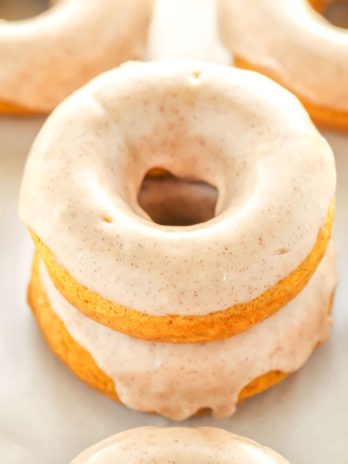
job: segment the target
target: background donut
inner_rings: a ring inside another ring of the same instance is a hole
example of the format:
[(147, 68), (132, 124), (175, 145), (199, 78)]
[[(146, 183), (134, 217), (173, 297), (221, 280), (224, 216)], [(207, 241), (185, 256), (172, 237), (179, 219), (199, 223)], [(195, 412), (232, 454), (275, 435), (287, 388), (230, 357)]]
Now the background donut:
[(232, 55), (236, 66), (261, 72), (286, 87), (298, 96), (318, 126), (344, 130), (348, 130), (348, 98), (347, 94), (348, 76), (348, 35), (347, 31), (332, 24), (316, 11), (323, 11), (332, 1), (300, 0), (248, 0), (241, 2), (237, 0), (219, 0), (219, 16), (220, 32), (223, 42)]
[(27, 114), (50, 112), (65, 97), (99, 73), (116, 66), (127, 60), (142, 57), (153, 7), (153, 0), (78, 0), (56, 0), (47, 11), (33, 18), (19, 21), (2, 21), (0, 25), (0, 113)]

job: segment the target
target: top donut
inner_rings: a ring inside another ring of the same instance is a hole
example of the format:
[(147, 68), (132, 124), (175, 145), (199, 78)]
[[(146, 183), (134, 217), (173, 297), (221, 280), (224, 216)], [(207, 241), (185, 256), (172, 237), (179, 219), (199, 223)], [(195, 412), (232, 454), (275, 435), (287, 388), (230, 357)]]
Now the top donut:
[[(91, 317), (115, 329), (143, 338), (185, 342), (224, 338), (239, 332), (275, 312), (302, 290), (324, 255), (331, 231), (335, 185), (335, 169), (333, 155), (328, 145), (315, 128), (297, 99), (278, 85), (258, 74), (217, 65), (173, 61), (163, 63), (129, 64), (100, 76), (63, 103), (48, 120), (33, 146), (24, 175), (20, 203), (20, 215), (33, 234), (41, 255), (59, 289), (77, 307)], [(215, 186), (219, 194), (214, 218), (204, 223), (186, 227), (165, 226), (154, 223), (136, 201), (143, 176), (154, 167), (161, 167), (181, 178), (202, 180)]]

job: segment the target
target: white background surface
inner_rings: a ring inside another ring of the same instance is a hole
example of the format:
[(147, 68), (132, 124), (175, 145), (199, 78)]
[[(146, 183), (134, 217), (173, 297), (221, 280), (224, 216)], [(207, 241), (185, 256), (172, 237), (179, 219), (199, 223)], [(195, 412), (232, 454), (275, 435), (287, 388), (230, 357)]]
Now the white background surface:
[[(0, 125), (0, 367), (0, 462), (6, 464), (66, 464), (83, 449), (99, 440), (124, 429), (142, 425), (172, 425), (173, 423), (159, 417), (132, 412), (91, 390), (72, 375), (51, 353), (44, 342), (25, 301), (26, 288), (29, 276), (32, 247), (27, 233), (17, 218), (17, 198), (23, 168), (29, 148), (42, 123), (42, 119), (22, 119), (0, 118)], [(348, 317), (347, 304), (348, 298), (347, 281), (348, 259), (348, 136), (324, 132), (335, 152), (338, 174), (337, 212), (335, 239), (339, 254), (338, 264), (340, 277), (334, 308), (334, 326), (328, 343), (316, 352), (302, 370), (269, 391), (240, 405), (236, 414), (230, 420), (218, 421), (208, 417), (195, 418), (185, 422), (188, 426), (209, 425), (219, 426), (254, 439), (279, 451), (293, 464), (348, 464)]]

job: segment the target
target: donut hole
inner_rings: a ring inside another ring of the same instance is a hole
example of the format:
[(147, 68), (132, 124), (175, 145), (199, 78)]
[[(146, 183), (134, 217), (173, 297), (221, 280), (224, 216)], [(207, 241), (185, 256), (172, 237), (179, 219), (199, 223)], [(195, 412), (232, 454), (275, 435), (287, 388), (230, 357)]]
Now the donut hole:
[(342, 28), (348, 28), (348, 1), (334, 1), (329, 4), (325, 9), (322, 14), (333, 24)]
[(25, 19), (29, 18), (34, 17), (45, 11), (49, 8), (49, 0), (0, 0), (0, 18), (3, 19), (12, 21)]
[(218, 195), (218, 191), (214, 186), (202, 181), (193, 181), (179, 178), (161, 168), (156, 168), (150, 170), (145, 176), (139, 190), (137, 199), (140, 206), (154, 222), (160, 225), (171, 226), (190, 226), (203, 223), (215, 217), (215, 211)]
[(334, 25), (343, 28), (348, 29), (348, 0), (310, 0), (310, 2), (315, 9), (320, 13), (329, 21)]

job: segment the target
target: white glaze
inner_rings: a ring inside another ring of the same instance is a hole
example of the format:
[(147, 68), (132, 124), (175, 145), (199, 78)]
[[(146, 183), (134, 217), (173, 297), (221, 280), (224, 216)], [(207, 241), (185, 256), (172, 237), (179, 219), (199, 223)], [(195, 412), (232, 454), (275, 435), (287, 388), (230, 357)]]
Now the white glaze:
[(71, 336), (89, 352), (99, 367), (114, 380), (118, 394), (123, 404), (133, 409), (149, 412), (156, 412), (171, 419), (180, 420), (188, 418), (202, 408), (210, 408), (215, 417), (227, 417), (234, 412), (239, 394), (243, 387), (262, 374), (275, 370), (286, 372), (293, 372), (302, 366), (318, 343), (326, 340), (331, 322), (328, 312), (330, 300), (336, 281), (336, 277), (333, 253), (330, 248), (311, 280), (303, 291), (286, 306), (273, 316), (243, 333), (223, 341), (189, 345), (154, 343), (133, 338), (112, 330), (84, 316), (62, 297), (50, 279), (44, 266), (40, 268), (43, 285), (54, 312), (64, 323)]
[(93, 446), (74, 459), (71, 464), (187, 464), (191, 464), (195, 462), (199, 464), (289, 464), (288, 461), (272, 450), (244, 437), (232, 434), (222, 429), (206, 427), (196, 428), (175, 427), (169, 428), (143, 427), (126, 431), (113, 436)]
[(60, 0), (46, 12), (31, 19), (20, 21), (0, 21), (0, 100), (45, 112), (49, 111), (70, 93), (101, 72), (114, 67), (127, 60), (140, 57), (146, 42), (146, 36), (152, 8), (153, 0)]
[[(216, 15), (216, 0), (157, 0), (154, 8), (150, 30), (146, 55), (148, 59), (156, 60), (185, 58), (226, 64), (230, 64), (230, 55), (223, 47), (218, 37)], [(195, 20), (191, 21), (194, 16)]]
[[(325, 222), (329, 205), (335, 192), (335, 168), (333, 154), (324, 138), (320, 135), (295, 97), (271, 81), (257, 74), (217, 65), (175, 61), (142, 64), (132, 63), (100, 76), (63, 103), (47, 121), (33, 145), (25, 171), (20, 198), (20, 215), (25, 224), (37, 234), (51, 250), (57, 260), (79, 282), (109, 300), (154, 315), (174, 314), (204, 315), (256, 297), (293, 271), (307, 256), (316, 242), (318, 233)], [(199, 179), (216, 186), (219, 192), (215, 218), (202, 224), (186, 227), (161, 226), (150, 221), (135, 199), (145, 172), (155, 166), (162, 166), (179, 177)], [(106, 216), (112, 219), (111, 224), (102, 220)]]
[(334, 26), (312, 8), (307, 0), (218, 0), (220, 5), (220, 21), (221, 33), (225, 46), (233, 53), (251, 63), (264, 67), (269, 70), (285, 85), (314, 104), (346, 111), (348, 110), (348, 33), (345, 29)]

